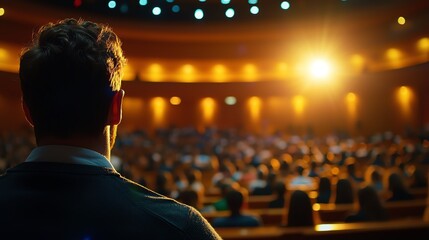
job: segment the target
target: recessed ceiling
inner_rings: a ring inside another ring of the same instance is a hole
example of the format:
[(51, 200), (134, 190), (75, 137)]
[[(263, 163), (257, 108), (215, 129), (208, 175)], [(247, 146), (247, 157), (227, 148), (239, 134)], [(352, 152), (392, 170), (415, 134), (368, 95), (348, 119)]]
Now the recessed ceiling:
[[(418, 49), (419, 41), (429, 37), (429, 0), (413, 0), (409, 1), (397, 0), (302, 0), (288, 1), (290, 8), (286, 10), (280, 8), (281, 1), (276, 0), (264, 1), (260, 0), (255, 4), (250, 4), (244, 0), (233, 0), (228, 4), (223, 4), (218, 0), (209, 0), (202, 2), (195, 0), (148, 0), (146, 5), (141, 5), (139, 0), (115, 0), (115, 8), (108, 8), (109, 1), (87, 0), (72, 0), (66, 1), (44, 0), (33, 1), (21, 0), (2, 3), (5, 13), (0, 19), (0, 43), (6, 49), (15, 52), (30, 41), (31, 33), (44, 23), (67, 17), (82, 18), (109, 24), (121, 37), (126, 55), (130, 60), (130, 67), (134, 77), (145, 78), (147, 69), (152, 64), (160, 64), (168, 71), (167, 78), (171, 81), (181, 81), (176, 72), (186, 64), (194, 66), (199, 74), (196, 78), (204, 81), (210, 78), (208, 71), (219, 63), (232, 71), (230, 80), (235, 81), (241, 78), (240, 71), (248, 64), (254, 64), (260, 72), (257, 77), (264, 81), (277, 75), (274, 65), (285, 64), (289, 70), (299, 68), (300, 61), (309, 55), (323, 54), (336, 59), (335, 61), (343, 64), (344, 72), (379, 71), (406, 66), (428, 61), (428, 53)], [(357, 70), (349, 70), (352, 59), (357, 56), (361, 57), (365, 63)], [(392, 64), (387, 57), (388, 53), (396, 50), (399, 60)], [(195, 9), (203, 9), (204, 17), (200, 19), (195, 19)], [(227, 8), (235, 9), (235, 15), (231, 18), (224, 16)], [(152, 12), (154, 7), (160, 7), (162, 14), (155, 16)], [(258, 6), (258, 15), (249, 12), (251, 6)], [(171, 10), (174, 5), (180, 6), (181, 11), (176, 13)], [(397, 19), (402, 16), (407, 21), (401, 26)], [(288, 73), (285, 78), (294, 78), (296, 74)]]

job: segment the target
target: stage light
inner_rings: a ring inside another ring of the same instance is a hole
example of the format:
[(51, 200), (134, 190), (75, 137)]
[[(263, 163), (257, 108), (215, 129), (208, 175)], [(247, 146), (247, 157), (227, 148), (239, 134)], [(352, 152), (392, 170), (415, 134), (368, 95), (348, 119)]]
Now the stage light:
[(257, 4), (258, 2), (258, 0), (248, 0), (248, 3), (254, 5), (252, 4)]
[(290, 3), (287, 1), (283, 1), (280, 6), (283, 10), (286, 10), (290, 8)]
[(230, 8), (228, 8), (225, 13), (226, 17), (231, 18), (235, 15), (235, 13), (234, 9)]
[(301, 115), (303, 113), (305, 104), (305, 100), (303, 96), (299, 95), (293, 97), (292, 102), (293, 108), (295, 112), (296, 115)]
[(4, 8), (0, 8), (0, 16), (3, 16), (5, 13), (5, 9)]
[(194, 17), (199, 20), (203, 18), (204, 17), (204, 13), (202, 9), (196, 9), (194, 13)]
[(328, 61), (324, 59), (316, 59), (311, 62), (309, 67), (310, 75), (313, 77), (318, 79), (325, 78), (331, 73), (331, 67)]
[(211, 123), (213, 120), (216, 107), (216, 102), (213, 98), (209, 97), (205, 97), (207, 98), (202, 99), (200, 103), (201, 111), (202, 109), (203, 121), (206, 123)]
[(225, 98), (225, 104), (230, 105), (235, 105), (237, 101), (235, 97), (233, 96), (229, 96)]
[(164, 98), (160, 97), (155, 97), (150, 101), (150, 105), (152, 112), (153, 121), (156, 126), (160, 126), (164, 122), (166, 111), (166, 102)]
[(153, 15), (160, 15), (161, 13), (161, 8), (159, 7), (154, 7), (152, 11)]
[(257, 79), (257, 71), (258, 73), (257, 67), (253, 64), (249, 64), (251, 63), (247, 64), (243, 67), (243, 78), (248, 81), (252, 81)]
[(429, 50), (429, 38), (422, 38), (418, 40), (417, 46), (420, 51), (424, 52), (428, 52)]
[(406, 21), (405, 18), (401, 16), (402, 17), (399, 17), (397, 21), (399, 23), (397, 24), (404, 25)]
[(221, 3), (224, 4), (228, 4), (232, 1), (228, 0), (221, 0)]
[(259, 12), (259, 8), (257, 6), (253, 6), (250, 8), (250, 12), (253, 14), (258, 14)]
[(116, 2), (114, 1), (109, 1), (108, 3), (108, 7), (112, 9), (116, 7)]
[(140, 0), (139, 3), (141, 6), (144, 6), (148, 4), (148, 1), (146, 0)]
[(173, 105), (179, 105), (181, 102), (181, 98), (176, 96), (174, 96), (170, 98), (170, 103)]
[(226, 78), (226, 76), (227, 70), (225, 66), (221, 64), (216, 64), (212, 69), (213, 77), (215, 81), (220, 81), (220, 82), (225, 80)]
[(163, 78), (163, 68), (160, 64), (154, 63), (148, 67), (148, 73), (147, 78), (151, 81), (161, 81)]

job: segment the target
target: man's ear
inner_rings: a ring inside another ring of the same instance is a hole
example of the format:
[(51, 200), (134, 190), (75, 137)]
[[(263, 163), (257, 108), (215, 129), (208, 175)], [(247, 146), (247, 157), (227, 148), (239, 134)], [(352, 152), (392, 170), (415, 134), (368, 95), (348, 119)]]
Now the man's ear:
[(32, 127), (34, 127), (34, 123), (31, 116), (30, 112), (27, 105), (24, 101), (23, 98), (21, 98), (21, 102), (22, 108), (24, 112), (25, 117), (27, 121), (31, 126)]
[(107, 124), (110, 125), (117, 125), (121, 122), (122, 116), (122, 103), (125, 92), (122, 89), (116, 92), (115, 92), (114, 96), (113, 96), (109, 111), (108, 121)]

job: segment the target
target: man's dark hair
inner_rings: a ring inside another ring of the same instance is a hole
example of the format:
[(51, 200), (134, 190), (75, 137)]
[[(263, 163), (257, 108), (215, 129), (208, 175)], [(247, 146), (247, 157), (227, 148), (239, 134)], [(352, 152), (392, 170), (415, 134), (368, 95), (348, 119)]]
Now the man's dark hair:
[(71, 19), (67, 19), (54, 23), (50, 23), (41, 27), (34, 36), (32, 45), (23, 51), (21, 56), (19, 73), (23, 100), (27, 106), (33, 123), (36, 137), (49, 136), (65, 138), (75, 135), (97, 136), (102, 133), (107, 122), (109, 108), (114, 92), (120, 90), (122, 74), (122, 70), (126, 62), (121, 47), (121, 42), (115, 33), (107, 26), (87, 21)]
[(230, 211), (232, 215), (236, 215), (240, 214), (240, 211), (242, 207), (244, 200), (244, 196), (242, 192), (238, 190), (232, 189), (227, 192), (225, 197), (227, 202), (228, 208)]

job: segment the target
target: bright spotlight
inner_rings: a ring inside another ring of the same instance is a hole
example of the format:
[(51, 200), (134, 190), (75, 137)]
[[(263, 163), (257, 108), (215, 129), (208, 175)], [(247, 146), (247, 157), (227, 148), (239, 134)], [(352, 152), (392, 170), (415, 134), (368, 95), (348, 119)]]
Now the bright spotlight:
[(152, 10), (153, 15), (160, 15), (161, 13), (161, 8), (159, 7), (154, 7)]
[(108, 7), (112, 9), (116, 7), (116, 2), (112, 0), (113, 1), (109, 1), (108, 3)]
[(252, 6), (250, 9), (250, 11), (253, 15), (254, 13), (254, 15), (259, 13), (259, 8), (257, 6)]
[(290, 8), (290, 3), (287, 1), (283, 1), (280, 6), (283, 10), (286, 10)]
[(331, 67), (328, 61), (327, 61), (323, 59), (314, 59), (310, 64), (309, 69), (311, 76), (315, 77), (316, 78), (324, 78), (328, 76), (331, 72)]
[(228, 9), (227, 9), (225, 13), (226, 17), (231, 18), (235, 15), (235, 13), (234, 9), (230, 8)]
[(194, 13), (194, 17), (199, 20), (203, 18), (204, 17), (204, 13), (202, 9), (196, 9)]

